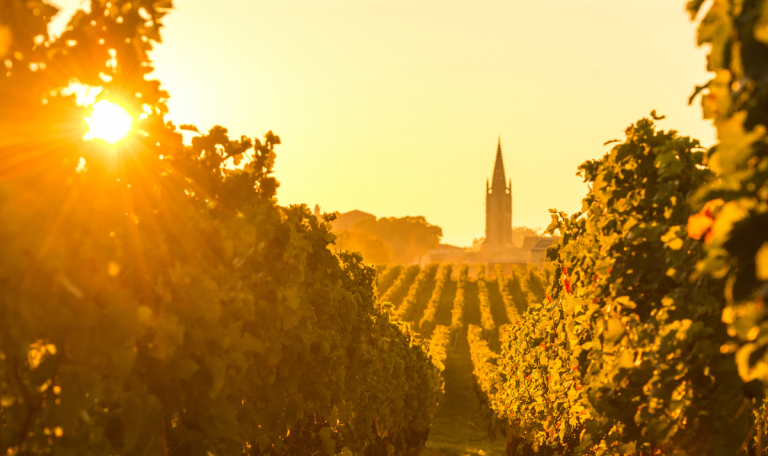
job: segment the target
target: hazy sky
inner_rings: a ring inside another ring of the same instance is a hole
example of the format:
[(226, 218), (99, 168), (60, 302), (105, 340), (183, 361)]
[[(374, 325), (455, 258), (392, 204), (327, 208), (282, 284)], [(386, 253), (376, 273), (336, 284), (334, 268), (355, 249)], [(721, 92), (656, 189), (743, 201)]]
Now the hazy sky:
[[(486, 178), (491, 176), (497, 139), (500, 134), (507, 175), (513, 181), (513, 224), (544, 228), (549, 222), (548, 208), (576, 212), (587, 188), (575, 174), (578, 164), (606, 153), (605, 141), (622, 137), (625, 127), (654, 109), (668, 117), (659, 125), (699, 138), (706, 147), (714, 144), (714, 130), (701, 117), (700, 105), (686, 106), (693, 87), (706, 81), (705, 50), (695, 47), (695, 28), (684, 10), (685, 0), (508, 0), (504, 1), (348, 0), (174, 0), (176, 8), (165, 20), (164, 41), (152, 54), (162, 86), (170, 92), (170, 120), (207, 129), (219, 123), (236, 135), (260, 136), (270, 129), (281, 136), (276, 172), (280, 184), (279, 203), (319, 203), (325, 211), (363, 210), (379, 216), (421, 215), (443, 228), (445, 242), (465, 246), (484, 234), (484, 195)], [(83, 0), (52, 0), (68, 15)]]

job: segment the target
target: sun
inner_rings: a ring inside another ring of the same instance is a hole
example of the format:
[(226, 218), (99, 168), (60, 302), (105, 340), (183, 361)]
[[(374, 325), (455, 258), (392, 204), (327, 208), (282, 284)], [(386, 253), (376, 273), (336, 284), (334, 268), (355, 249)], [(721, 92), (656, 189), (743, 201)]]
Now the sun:
[(100, 101), (93, 105), (91, 115), (85, 119), (90, 131), (86, 134), (85, 139), (100, 139), (110, 144), (114, 144), (125, 138), (129, 134), (133, 127), (133, 118), (126, 110), (117, 104), (105, 99)]

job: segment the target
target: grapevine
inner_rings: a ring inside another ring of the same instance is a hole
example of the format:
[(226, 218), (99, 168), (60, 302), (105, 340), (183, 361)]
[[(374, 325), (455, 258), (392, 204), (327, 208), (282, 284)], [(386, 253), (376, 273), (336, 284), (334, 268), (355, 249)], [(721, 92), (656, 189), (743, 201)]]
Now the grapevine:
[(402, 269), (399, 275), (393, 284), (380, 296), (379, 301), (384, 302), (397, 303), (402, 301), (414, 280), (419, 273), (420, 269), (419, 265), (412, 265)]
[(509, 289), (507, 282), (505, 280), (503, 270), (501, 265), (497, 264), (495, 268), (495, 273), (500, 292), (505, 305), (508, 319), (511, 324), (518, 324), (521, 318)]
[(710, 177), (697, 142), (670, 132), (657, 131), (651, 119), (642, 119), (627, 129), (625, 141), (615, 146), (605, 157), (584, 163), (579, 170), (591, 187), (583, 202), (585, 213), (570, 216), (553, 210), (549, 233), (560, 232), (563, 240), (548, 250), (549, 265), (554, 271), (544, 304), (532, 303), (522, 319), (524, 324), (505, 335), (501, 356), (496, 412), (511, 420), (519, 419), (532, 433), (534, 443), (555, 448), (567, 446), (580, 454), (632, 453), (660, 450), (667, 454), (682, 450), (690, 454), (734, 454), (748, 435), (751, 424), (745, 393), (749, 392), (738, 375), (733, 357), (721, 349), (729, 339), (720, 317), (724, 304), (716, 298), (723, 290), (723, 281), (694, 276), (696, 262), (704, 256), (702, 242), (687, 237), (688, 197)]
[(478, 270), (477, 277), (481, 318), (481, 326), (486, 339), (490, 338), (493, 331), (495, 329), (495, 325), (491, 311), (491, 307), (488, 289), (485, 280), (485, 265), (480, 265)]
[(443, 372), (445, 368), (445, 362), (447, 355), (447, 345), (450, 339), (450, 332), (448, 327), (441, 325), (437, 325), (431, 335), (429, 346), (429, 352), (435, 364), (440, 372)]
[(434, 263), (429, 265), (428, 265), (421, 270), (410, 287), (407, 295), (395, 312), (398, 319), (403, 320), (409, 319), (409, 318), (414, 312), (420, 298), (423, 293), (428, 282), (434, 278), (438, 268), (438, 264)]
[(459, 268), (457, 279), (457, 289), (452, 310), (451, 311), (451, 320), (450, 329), (451, 333), (454, 338), (454, 348), (457, 344), (459, 330), (463, 327), (464, 323), (465, 290), (465, 287), (468, 275), (468, 264), (462, 264)]
[[(13, 140), (0, 145), (4, 162), (23, 165), (0, 182), (1, 249), (0, 276), (0, 454), (150, 455), (173, 454), (414, 454), (425, 444), (442, 382), (424, 343), (389, 317), (391, 309), (375, 301), (375, 268), (365, 265), (359, 255), (333, 252), (332, 215), (317, 218), (305, 205), (283, 207), (276, 203), (275, 149), (282, 141), (271, 131), (260, 138), (230, 138), (226, 129), (218, 126), (203, 134), (187, 124), (183, 130), (197, 132), (189, 144), (183, 142), (182, 130), (164, 119), (166, 93), (144, 75), (152, 69), (146, 52), (159, 37), (167, 2), (138, 3), (119, 0), (92, 3), (90, 12), (79, 12), (61, 37), (51, 41), (46, 27), (55, 10), (43, 2), (0, 2), (3, 27), (9, 18), (13, 57), (25, 60), (0, 76), (0, 132), (14, 132)], [(83, 141), (83, 109), (60, 90), (75, 76), (83, 83), (103, 86), (102, 97), (122, 97), (126, 109), (147, 114), (136, 121), (136, 133), (118, 145)], [(117, 67), (101, 65), (102, 39), (116, 54)], [(106, 84), (99, 75), (111, 75)]]
[(390, 287), (394, 284), (396, 280), (399, 276), (403, 268), (401, 265), (393, 265), (386, 268), (379, 276), (377, 291), (378, 296), (381, 296), (388, 291)]
[(700, 92), (703, 117), (712, 120), (717, 130), (719, 143), (708, 151), (708, 163), (713, 172), (706, 185), (699, 186), (693, 198), (693, 206), (697, 212), (688, 218), (688, 236), (704, 241), (706, 254), (696, 267), (712, 278), (727, 277), (727, 286), (719, 298), (727, 302), (721, 317), (737, 340), (723, 349), (728, 352), (736, 352), (736, 360), (741, 377), (747, 382), (757, 380), (763, 384), (763, 396), (768, 390), (768, 321), (763, 309), (768, 299), (768, 142), (767, 87), (766, 48), (768, 44), (768, 2), (760, 0), (746, 2), (726, 0), (716, 2), (702, 15), (699, 10), (707, 3), (698, 0), (687, 2), (692, 21), (702, 16), (698, 29), (697, 44), (709, 46), (708, 69), (715, 76), (709, 81), (696, 89), (690, 101)]
[(434, 329), (436, 312), (441, 302), (446, 283), (450, 280), (452, 269), (452, 264), (443, 264), (437, 274), (437, 280), (433, 292), (426, 309), (418, 325), (422, 334), (427, 334)]

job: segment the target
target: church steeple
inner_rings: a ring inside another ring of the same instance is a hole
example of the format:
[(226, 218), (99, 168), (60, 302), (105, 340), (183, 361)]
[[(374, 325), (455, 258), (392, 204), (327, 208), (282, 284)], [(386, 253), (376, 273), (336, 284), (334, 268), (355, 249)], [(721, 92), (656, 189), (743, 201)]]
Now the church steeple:
[(501, 148), (500, 141), (500, 137), (499, 137), (496, 154), (494, 167), (491, 188), (493, 192), (504, 193), (506, 190), (506, 179), (503, 161)]
[(499, 137), (496, 154), (493, 173), (490, 184), (486, 183), (486, 235), (484, 249), (499, 251), (512, 247), (512, 198), (511, 179), (507, 186), (500, 141)]

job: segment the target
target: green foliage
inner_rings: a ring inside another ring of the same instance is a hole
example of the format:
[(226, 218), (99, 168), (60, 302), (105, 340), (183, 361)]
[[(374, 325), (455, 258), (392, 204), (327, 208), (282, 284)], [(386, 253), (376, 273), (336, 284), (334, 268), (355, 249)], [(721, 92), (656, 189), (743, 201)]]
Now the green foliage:
[(366, 262), (377, 264), (389, 264), (392, 260), (393, 252), (382, 239), (362, 232), (341, 230), (334, 233), (337, 237), (335, 243), (338, 249), (361, 253)]
[(543, 302), (546, 298), (546, 291), (548, 284), (544, 271), (539, 268), (534, 264), (528, 263), (526, 266), (525, 278), (522, 284), (522, 290), (528, 297), (528, 302)]
[[(46, 26), (58, 9), (43, 1), (8, 0), (0, 3), (0, 59), (8, 61), (11, 66), (0, 79), (0, 98), (9, 109), (0, 110), (0, 126), (5, 122), (65, 123), (67, 127), (82, 130), (82, 114), (78, 123), (69, 116), (81, 110), (73, 107), (66, 94), (61, 91), (73, 78), (82, 84), (103, 88), (102, 95), (118, 101), (136, 117), (145, 106), (156, 114), (167, 112), (165, 104), (168, 94), (159, 89), (159, 83), (146, 77), (153, 69), (148, 54), (155, 42), (159, 42), (163, 19), (173, 4), (170, 0), (159, 1), (147, 0), (132, 1), (122, 0), (111, 1), (109, 8), (103, 2), (92, 6), (90, 14), (79, 10), (70, 21), (70, 26), (54, 41), (49, 34)], [(46, 101), (48, 110), (33, 109), (29, 103)], [(75, 131), (65, 133), (81, 137)], [(4, 132), (15, 131), (2, 128)], [(25, 133), (31, 133), (27, 127)]]
[(404, 298), (414, 280), (419, 273), (421, 269), (418, 265), (411, 265), (401, 270), (400, 274), (393, 284), (380, 297), (380, 302), (388, 302), (392, 303), (401, 302)]
[(527, 287), (525, 285), (524, 268), (518, 266), (512, 267), (512, 272), (509, 279), (505, 284), (507, 289), (518, 312), (523, 312), (528, 308), (530, 295), (529, 295)]
[(468, 265), (465, 264), (460, 265), (457, 277), (457, 289), (452, 310), (451, 311), (451, 319), (450, 330), (453, 335), (456, 336), (459, 330), (464, 324), (464, 314), (466, 281), (468, 276)]
[(729, 339), (720, 320), (722, 282), (695, 276), (695, 263), (704, 256), (702, 242), (687, 237), (688, 204), (691, 194), (710, 177), (697, 142), (671, 132), (655, 131), (653, 121), (644, 118), (627, 129), (626, 140), (601, 159), (585, 162), (579, 169), (591, 188), (583, 202), (583, 212), (570, 216), (553, 211), (549, 233), (559, 230), (563, 240), (547, 252), (555, 273), (548, 293), (553, 302), (531, 305), (519, 327), (510, 327), (503, 347), (497, 412), (531, 430), (533, 440), (553, 447), (573, 445), (580, 437), (579, 453), (618, 454), (661, 449), (665, 454), (679, 451), (691, 454), (735, 454), (752, 425), (744, 407), (744, 390), (731, 355), (721, 353), (720, 347)]
[(499, 289), (501, 295), (504, 303), (508, 319), (511, 324), (518, 324), (521, 318), (514, 300), (511, 294), (507, 283), (504, 277), (503, 268), (501, 264), (497, 264), (495, 267), (495, 274)]
[(493, 397), (496, 391), (495, 376), (498, 355), (492, 352), (483, 336), (484, 331), (481, 327), (470, 324), (468, 327), (468, 340), (473, 368), (473, 374), (476, 380), (478, 388), (478, 392), (482, 397), (481, 402), (486, 402), (488, 399)]
[(450, 332), (449, 328), (443, 325), (437, 325), (432, 333), (429, 344), (429, 352), (435, 365), (441, 373), (445, 370), (445, 361), (447, 357), (447, 346), (450, 339)]
[(591, 408), (582, 395), (582, 375), (579, 368), (584, 345), (590, 340), (579, 324), (584, 318), (583, 301), (573, 300), (557, 301), (557, 305), (532, 304), (518, 324), (505, 326), (500, 333), (502, 351), (498, 363), (496, 385), (498, 393), (493, 396), (493, 405), (501, 417), (506, 417), (515, 423), (515, 446), (524, 445), (533, 448), (553, 447), (563, 452), (572, 452), (585, 420), (589, 415)]
[[(389, 317), (392, 311), (375, 300), (375, 270), (355, 254), (332, 252), (331, 216), (317, 218), (304, 206), (278, 207), (275, 197), (278, 183), (273, 174), (278, 135), (233, 140), (218, 126), (184, 144), (179, 129), (163, 120), (163, 93), (143, 77), (150, 68), (146, 53), (170, 1), (92, 2), (93, 13), (76, 13), (69, 29), (44, 52), (31, 42), (44, 28), (53, 11), (42, 2), (9, 1), (0, 3), (0, 18), (13, 37), (11, 51), (39, 64), (34, 76), (18, 65), (1, 80), (0, 130), (13, 132), (0, 145), (4, 174), (0, 186), (0, 252), (0, 452), (5, 454), (120, 455), (293, 454), (415, 454), (427, 438), (442, 383), (423, 343)], [(117, 146), (82, 139), (83, 110), (75, 106), (73, 98), (59, 95), (71, 77), (104, 86), (104, 93), (131, 108), (146, 103), (148, 115), (137, 121), (132, 136)], [(116, 49), (117, 67), (104, 63), (109, 48)], [(108, 69), (112, 82), (95, 79)], [(236, 170), (225, 165), (233, 160), (242, 163)]]
[(429, 251), (437, 248), (442, 237), (442, 230), (439, 226), (430, 225), (423, 216), (407, 216), (402, 218), (384, 217), (378, 219), (366, 218), (359, 220), (353, 225), (352, 230), (363, 232), (382, 239), (394, 252), (393, 263), (406, 264), (414, 262), (420, 262), (421, 257)]
[(491, 307), (488, 289), (485, 280), (485, 265), (480, 265), (478, 269), (477, 275), (478, 295), (479, 299), (480, 317), (481, 325), (485, 339), (489, 338), (495, 328), (495, 325), (491, 311)]
[(437, 278), (435, 286), (427, 306), (422, 317), (419, 321), (418, 327), (422, 334), (428, 334), (435, 329), (435, 319), (437, 310), (441, 302), (446, 283), (450, 280), (452, 269), (452, 264), (442, 264), (437, 274)]
[[(697, 88), (697, 92), (704, 90), (701, 100), (704, 117), (712, 119), (717, 130), (719, 143), (709, 151), (708, 163), (714, 174), (708, 183), (698, 190), (695, 200), (696, 208), (705, 208), (690, 221), (698, 228), (695, 237), (707, 236), (707, 255), (697, 267), (710, 277), (726, 277), (725, 298), (728, 304), (722, 315), (731, 333), (738, 338), (736, 358), (741, 376), (747, 381), (758, 379), (768, 389), (768, 320), (765, 305), (768, 300), (768, 138), (766, 132), (768, 114), (768, 2), (761, 0), (743, 1), (721, 0), (712, 4), (698, 26), (698, 44), (709, 44), (708, 70), (716, 74), (704, 87)], [(693, 19), (704, 2), (691, 1), (687, 5)]]
[(380, 296), (387, 291), (394, 284), (396, 280), (399, 276), (402, 271), (403, 267), (400, 265), (393, 265), (387, 267), (384, 271), (379, 274), (379, 278), (377, 288), (377, 292), (378, 296)]
[[(359, 382), (362, 386), (352, 400), (357, 402), (355, 406), (355, 415), (347, 432), (341, 432), (341, 440), (336, 447), (337, 453), (341, 451), (342, 444), (350, 449), (353, 454), (371, 454), (378, 455), (401, 454), (414, 455), (419, 453), (427, 440), (443, 385), (439, 370), (431, 358), (429, 344), (415, 337), (406, 326), (398, 322), (394, 324), (385, 316), (378, 316), (373, 334), (376, 350), (367, 356), (365, 352), (361, 360), (367, 368), (348, 372), (354, 385)], [(387, 314), (379, 310), (379, 315)]]
[(433, 263), (422, 268), (409, 288), (407, 296), (403, 300), (401, 304), (397, 308), (395, 312), (396, 317), (401, 320), (410, 320), (418, 302), (427, 289), (427, 285), (430, 281), (434, 280), (439, 264)]

